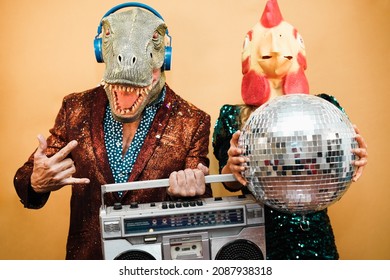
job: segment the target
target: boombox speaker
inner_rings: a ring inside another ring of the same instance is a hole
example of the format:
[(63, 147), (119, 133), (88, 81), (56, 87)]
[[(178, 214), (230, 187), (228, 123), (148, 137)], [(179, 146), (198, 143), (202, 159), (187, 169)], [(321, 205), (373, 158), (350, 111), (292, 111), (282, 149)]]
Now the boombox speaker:
[[(248, 260), (265, 259), (266, 253), (264, 219), (263, 206), (250, 195), (245, 195), (209, 198), (188, 201), (164, 202), (158, 202), (146, 204), (104, 206), (104, 192), (134, 189), (136, 184), (141, 189), (153, 181), (145, 181), (122, 184), (102, 185), (102, 199), (103, 203), (100, 212), (100, 217), (103, 252), (104, 259), (129, 260), (229, 260)], [(206, 175), (206, 183), (215, 180), (235, 180), (227, 175)], [(225, 176), (216, 179), (216, 176)], [(159, 186), (163, 186), (160, 181)]]

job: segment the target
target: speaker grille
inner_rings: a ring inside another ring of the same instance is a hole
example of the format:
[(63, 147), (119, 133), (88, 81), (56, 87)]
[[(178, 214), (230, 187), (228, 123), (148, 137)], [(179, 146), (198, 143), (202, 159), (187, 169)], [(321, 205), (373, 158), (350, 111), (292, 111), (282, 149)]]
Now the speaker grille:
[(131, 250), (122, 253), (116, 257), (115, 258), (114, 260), (155, 260), (155, 259), (152, 255), (147, 252), (139, 250)]
[(228, 243), (219, 250), (215, 258), (217, 260), (264, 260), (264, 256), (262, 252), (258, 246), (252, 242), (248, 240), (242, 239), (238, 239)]

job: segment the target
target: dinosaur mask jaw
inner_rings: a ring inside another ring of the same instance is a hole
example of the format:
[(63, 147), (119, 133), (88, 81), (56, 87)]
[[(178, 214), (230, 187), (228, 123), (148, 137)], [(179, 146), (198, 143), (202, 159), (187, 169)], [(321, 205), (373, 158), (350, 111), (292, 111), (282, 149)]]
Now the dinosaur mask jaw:
[(116, 120), (125, 123), (134, 122), (140, 118), (144, 109), (147, 105), (155, 100), (162, 89), (162, 86), (165, 80), (159, 68), (153, 71), (150, 84), (145, 86), (131, 83), (126, 81), (126, 82), (117, 83), (113, 81), (103, 81), (102, 84), (106, 92), (110, 105), (111, 110), (113, 115)]
[(128, 118), (136, 114), (142, 104), (144, 104), (153, 86), (151, 85), (144, 87), (135, 87), (127, 85), (113, 84), (105, 84), (104, 88), (109, 95), (110, 103), (113, 110), (114, 115), (122, 116), (120, 117), (124, 118)]

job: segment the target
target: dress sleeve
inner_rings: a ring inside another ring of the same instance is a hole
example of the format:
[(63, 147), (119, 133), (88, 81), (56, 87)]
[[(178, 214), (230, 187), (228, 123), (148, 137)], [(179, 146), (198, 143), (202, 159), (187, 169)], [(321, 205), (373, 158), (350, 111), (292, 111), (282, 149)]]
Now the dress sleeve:
[(317, 96), (322, 98), (328, 101), (334, 105), (338, 108), (343, 112), (345, 113), (345, 111), (343, 107), (341, 107), (341, 106), (337, 100), (334, 96), (323, 93), (319, 94)]
[(215, 156), (219, 163), (219, 172), (221, 172), (222, 168), (226, 165), (228, 158), (227, 152), (230, 146), (230, 140), (232, 136), (239, 128), (239, 123), (238, 118), (240, 110), (239, 106), (231, 105), (225, 105), (221, 107), (219, 116), (214, 127), (213, 137), (212, 138), (213, 152)]

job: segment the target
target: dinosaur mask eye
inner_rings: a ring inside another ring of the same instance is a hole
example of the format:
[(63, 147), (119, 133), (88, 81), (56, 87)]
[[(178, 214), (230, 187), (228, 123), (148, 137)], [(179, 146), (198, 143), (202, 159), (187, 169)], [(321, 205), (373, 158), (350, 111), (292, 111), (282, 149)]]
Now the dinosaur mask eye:
[(160, 30), (156, 30), (156, 32), (155, 30), (152, 36), (152, 40), (154, 47), (156, 50), (161, 48), (163, 43), (163, 36), (161, 32), (158, 31)]

